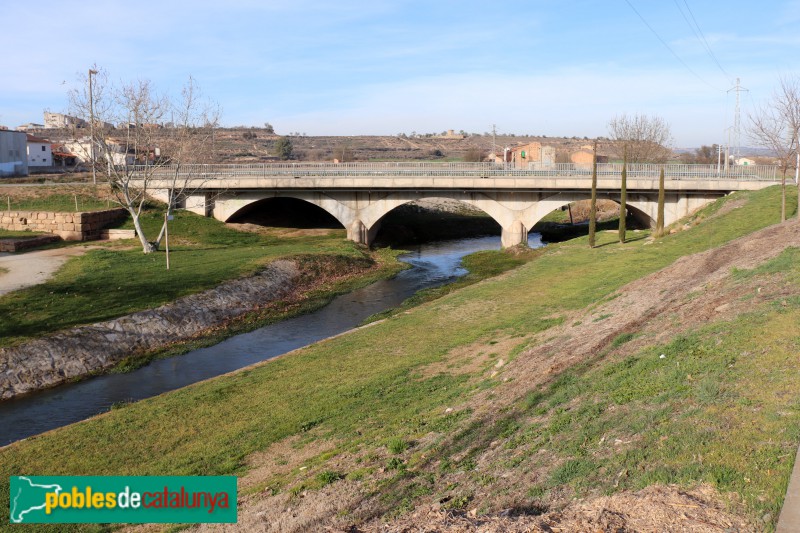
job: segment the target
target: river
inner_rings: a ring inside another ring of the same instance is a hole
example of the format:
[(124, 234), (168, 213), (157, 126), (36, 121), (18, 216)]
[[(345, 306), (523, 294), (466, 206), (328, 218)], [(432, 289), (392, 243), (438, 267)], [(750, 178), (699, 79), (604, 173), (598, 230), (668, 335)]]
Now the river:
[[(411, 251), (399, 258), (412, 266), (391, 279), (382, 280), (335, 298), (330, 304), (312, 313), (292, 318), (232, 337), (215, 345), (159, 360), (129, 373), (104, 375), (38, 392), (19, 398), (0, 402), (0, 446), (90, 417), (108, 410), (116, 403), (140, 400), (266, 360), (348, 330), (359, 325), (365, 318), (399, 304), (419, 290), (449, 283), (466, 273), (460, 262), (464, 256), (477, 251), (500, 248), (499, 236), (442, 241), (407, 247)], [(542, 246), (539, 236), (532, 233), (529, 238), (530, 247)]]

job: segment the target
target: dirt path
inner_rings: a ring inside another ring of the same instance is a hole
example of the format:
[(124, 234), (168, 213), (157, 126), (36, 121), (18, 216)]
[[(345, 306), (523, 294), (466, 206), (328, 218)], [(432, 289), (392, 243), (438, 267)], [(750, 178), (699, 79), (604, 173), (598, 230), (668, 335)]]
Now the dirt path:
[(88, 248), (82, 246), (74, 247), (59, 248), (30, 252), (21, 254), (17, 253), (0, 253), (0, 269), (8, 270), (6, 272), (0, 271), (0, 295), (44, 282), (50, 278), (69, 258), (85, 254)]

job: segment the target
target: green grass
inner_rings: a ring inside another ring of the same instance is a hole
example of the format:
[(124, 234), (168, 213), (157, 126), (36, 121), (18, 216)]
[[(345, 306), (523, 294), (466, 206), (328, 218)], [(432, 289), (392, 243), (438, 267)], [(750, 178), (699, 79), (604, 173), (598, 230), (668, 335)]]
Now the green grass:
[[(357, 260), (365, 257), (363, 248), (345, 239), (344, 230), (335, 230), (324, 236), (305, 236), (288, 238), (236, 231), (215, 220), (180, 211), (176, 213), (170, 228), (170, 270), (166, 270), (164, 252), (143, 255), (137, 241), (131, 241), (128, 249), (109, 247), (90, 251), (79, 257), (71, 258), (55, 276), (47, 282), (0, 297), (0, 316), (6, 317), (0, 324), (0, 345), (5, 345), (68, 327), (106, 320), (169, 302), (186, 295), (215, 287), (221, 282), (255, 272), (268, 262), (277, 258), (309, 254), (328, 254)], [(154, 235), (160, 226), (161, 219), (156, 213), (148, 213), (142, 218), (147, 234)]]
[(777, 518), (800, 436), (800, 373), (796, 366), (796, 356), (800, 343), (795, 325), (800, 323), (800, 305), (778, 310), (759, 310), (729, 322), (714, 324), (660, 346), (650, 347), (621, 361), (583, 366), (569, 370), (563, 377), (522, 406), (540, 420), (544, 413), (555, 421), (542, 433), (536, 424), (523, 424), (519, 433), (527, 443), (525, 468), (548, 466), (536, 463), (536, 451), (545, 448), (566, 461), (550, 474), (549, 487), (570, 483), (579, 493), (590, 490), (610, 493), (622, 489), (637, 490), (653, 483), (689, 485), (704, 481), (713, 484), (721, 493), (736, 492), (757, 517), (768, 513)]
[[(35, 198), (10, 198), (10, 207), (12, 211), (48, 211), (61, 212), (94, 211), (120, 207), (119, 206), (97, 197), (94, 188), (84, 188), (79, 192), (71, 194), (62, 193), (50, 194)], [(9, 210), (9, 198), (0, 195), (0, 210)]]
[[(392, 438), (411, 443), (430, 433), (452, 437), (454, 445), (428, 449), (426, 462), (441, 461), (442, 470), (475, 468), (469, 452), (459, 464), (448, 463), (454, 452), (488, 445), (499, 434), (510, 441), (531, 428), (525, 420), (513, 420), (489, 428), (473, 424), (468, 411), (444, 412), (444, 406), (458, 405), (483, 387), (471, 375), (454, 373), (425, 374), (421, 370), (461, 347), (503, 336), (526, 335), (552, 325), (554, 314), (585, 307), (607, 296), (626, 283), (668, 265), (681, 256), (709, 249), (778, 221), (778, 191), (775, 187), (759, 192), (734, 194), (724, 200), (747, 198), (747, 205), (649, 245), (640, 239), (619, 245), (614, 234), (599, 234), (599, 247), (590, 250), (584, 238), (546, 248), (536, 259), (496, 278), (463, 288), (382, 323), (317, 344), (268, 363), (116, 409), (101, 416), (11, 445), (0, 451), (0, 520), (7, 520), (9, 475), (42, 474), (188, 475), (244, 474), (248, 455), (295, 434), (308, 441), (331, 438), (349, 451), (382, 449)], [(545, 429), (534, 429), (524, 445), (533, 446), (539, 433), (563, 438), (551, 446), (564, 460), (547, 483), (565, 483), (586, 489), (590, 483), (608, 484), (621, 468), (636, 467), (623, 484), (634, 488), (663, 480), (690, 483), (707, 478), (721, 488), (741, 490), (752, 509), (776, 509), (791, 465), (791, 456), (781, 457), (798, 442), (796, 361), (798, 312), (794, 307), (747, 318), (650, 350), (604, 368), (568, 370), (545, 391), (538, 391), (526, 402), (530, 413), (556, 417)], [(412, 506), (416, 488), (433, 490), (415, 469), (414, 462), (395, 458), (396, 477), (376, 489), (386, 496), (387, 508)], [(613, 433), (618, 426), (622, 440), (637, 431), (647, 446), (632, 446), (623, 453), (595, 459), (590, 453), (604, 431)], [(242, 264), (254, 268), (264, 257), (246, 251), (255, 245), (241, 248)], [(691, 457), (702, 446), (714, 451), (699, 462)], [(175, 263), (187, 265), (192, 255), (187, 246)], [(748, 483), (734, 461), (742, 462), (752, 475)], [(664, 434), (671, 450), (657, 449)], [(758, 388), (739, 386), (742, 375)], [(730, 418), (718, 403), (735, 408)], [(577, 409), (566, 410), (572, 399), (581, 402)], [(672, 365), (679, 360), (685, 364), (677, 374)], [(41, 530), (77, 530), (79, 525)], [(670, 350), (665, 360), (658, 359), (659, 350)], [(751, 496), (757, 493), (765, 499), (754, 503)]]
[(45, 233), (40, 233), (28, 231), (16, 231), (8, 230), (0, 228), (0, 238), (34, 238), (41, 235), (45, 235)]

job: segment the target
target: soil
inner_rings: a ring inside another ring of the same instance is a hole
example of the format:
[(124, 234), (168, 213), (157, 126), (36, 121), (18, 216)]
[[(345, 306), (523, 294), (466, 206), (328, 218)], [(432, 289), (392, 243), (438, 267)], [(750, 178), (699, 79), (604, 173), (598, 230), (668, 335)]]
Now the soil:
[(29, 252), (24, 254), (0, 253), (0, 267), (8, 271), (0, 274), (0, 295), (45, 282), (71, 257), (75, 257), (83, 254), (91, 248), (83, 246), (73, 246), (46, 250)]

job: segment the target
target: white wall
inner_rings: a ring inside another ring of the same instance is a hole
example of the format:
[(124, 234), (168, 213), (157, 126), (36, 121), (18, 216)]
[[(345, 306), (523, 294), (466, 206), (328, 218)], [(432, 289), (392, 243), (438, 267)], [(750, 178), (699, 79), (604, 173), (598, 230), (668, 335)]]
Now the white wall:
[(53, 165), (52, 151), (49, 143), (32, 142), (28, 142), (27, 145), (28, 167), (44, 167)]

